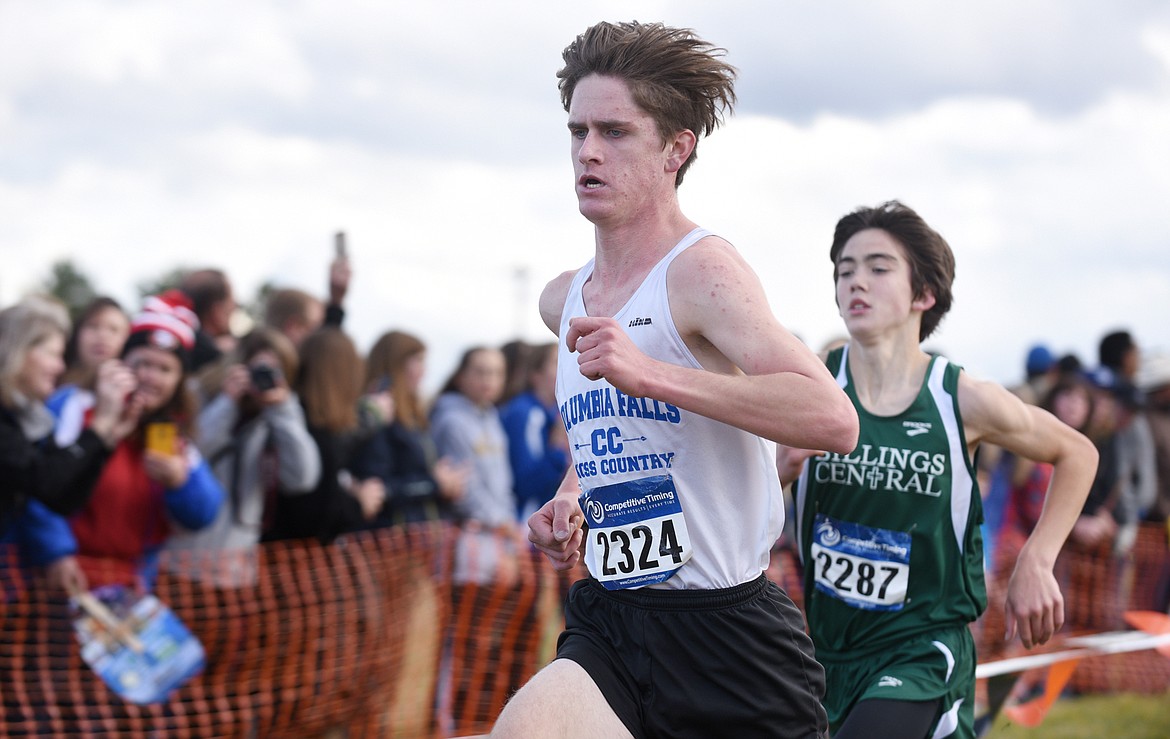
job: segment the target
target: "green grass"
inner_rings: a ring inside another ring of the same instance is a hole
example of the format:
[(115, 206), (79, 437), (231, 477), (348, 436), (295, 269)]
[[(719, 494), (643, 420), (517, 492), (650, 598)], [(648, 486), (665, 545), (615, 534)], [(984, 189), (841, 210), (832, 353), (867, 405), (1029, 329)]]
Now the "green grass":
[(1100, 695), (1061, 699), (1054, 706), (1041, 725), (1031, 729), (1011, 724), (1002, 714), (987, 737), (993, 739), (1099, 739), (1103, 737), (1115, 737), (1127, 739), (1167, 739), (1170, 735), (1170, 693), (1152, 696), (1128, 694)]

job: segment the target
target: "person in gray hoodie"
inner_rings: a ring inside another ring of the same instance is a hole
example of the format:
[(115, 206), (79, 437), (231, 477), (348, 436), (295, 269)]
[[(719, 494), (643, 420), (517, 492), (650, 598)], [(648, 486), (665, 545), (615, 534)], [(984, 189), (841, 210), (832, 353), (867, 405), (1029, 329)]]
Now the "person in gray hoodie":
[(464, 467), (467, 473), (464, 494), (453, 503), (463, 531), (457, 552), (455, 579), (479, 582), (507, 577), (514, 570), (516, 545), (522, 539), (515, 517), (515, 501), (507, 438), (495, 404), (504, 389), (505, 359), (498, 349), (475, 346), (464, 353), (456, 369), (442, 388), (431, 414), (431, 428), (438, 455)]
[[(532, 601), (512, 592), (500, 601), (498, 594), (522, 586), (521, 567), (531, 568), (528, 543), (516, 518), (516, 506), (507, 437), (496, 406), (505, 385), (505, 360), (502, 352), (494, 348), (476, 347), (467, 350), (441, 391), (431, 414), (431, 429), (438, 454), (463, 467), (467, 473), (464, 494), (453, 502), (460, 526), (455, 545), (451, 592), (453, 613), (481, 614), (494, 602), (494, 623), (533, 623)], [(450, 633), (441, 661), (440, 672), (453, 678), (444, 682), (451, 694), (439, 702), (471, 725), (492, 720), (481, 705), (465, 704), (474, 692), (468, 683), (472, 665), (507, 663), (503, 629), (488, 627), (470, 634)], [(492, 678), (501, 694), (511, 694), (524, 680), (515, 670), (501, 669)]]
[(213, 524), (199, 531), (176, 530), (167, 544), (169, 570), (207, 581), (219, 587), (242, 587), (256, 582), (255, 552), (276, 495), (296, 495), (311, 492), (319, 481), (321, 464), (317, 446), (308, 431), (303, 411), (290, 385), (298, 370), (297, 352), (290, 342), (273, 329), (258, 328), (243, 338), (238, 345), (233, 363), (224, 367), (221, 389), (199, 413), (197, 443), (228, 496)]

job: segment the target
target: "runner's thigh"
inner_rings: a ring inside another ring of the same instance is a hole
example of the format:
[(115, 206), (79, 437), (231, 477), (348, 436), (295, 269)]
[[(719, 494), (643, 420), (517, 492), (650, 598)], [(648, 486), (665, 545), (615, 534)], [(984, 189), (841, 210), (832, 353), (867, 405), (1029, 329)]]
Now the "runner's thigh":
[(544, 668), (513, 696), (504, 708), (490, 736), (502, 739), (525, 739), (542, 736), (589, 739), (631, 739), (632, 736), (609, 706), (605, 698), (585, 670), (576, 663), (567, 659), (557, 659)]

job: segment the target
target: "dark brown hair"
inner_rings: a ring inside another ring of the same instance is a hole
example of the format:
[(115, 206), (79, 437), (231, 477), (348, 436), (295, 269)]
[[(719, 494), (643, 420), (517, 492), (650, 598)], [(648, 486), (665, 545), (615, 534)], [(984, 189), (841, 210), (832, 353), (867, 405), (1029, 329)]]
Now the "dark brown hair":
[(389, 380), (391, 393), (395, 403), (395, 419), (410, 429), (427, 429), (428, 421), (424, 402), (417, 392), (406, 383), (405, 370), (407, 360), (426, 351), (426, 345), (415, 336), (401, 331), (389, 331), (381, 336), (370, 350), (366, 364), (366, 389), (370, 390), (384, 378)]
[(319, 299), (303, 290), (292, 288), (284, 288), (271, 291), (267, 297), (264, 309), (264, 324), (283, 332), (291, 320), (301, 324), (308, 324), (310, 307), (315, 303), (320, 303)]
[(301, 366), (297, 386), (298, 393), (304, 407), (308, 424), (333, 432), (342, 432), (355, 429), (358, 423), (357, 404), (362, 394), (365, 371), (364, 362), (350, 337), (335, 327), (326, 326), (315, 331), (306, 338), (300, 349)]
[(952, 289), (955, 273), (955, 262), (953, 252), (943, 237), (926, 223), (915, 211), (895, 199), (874, 207), (862, 207), (841, 218), (837, 223), (829, 255), (834, 265), (833, 277), (835, 282), (838, 276), (837, 263), (844, 246), (852, 236), (866, 229), (881, 229), (901, 244), (905, 250), (911, 269), (911, 286), (913, 297), (918, 300), (929, 293), (935, 297), (935, 304), (922, 315), (919, 342), (932, 334), (951, 307), (953, 299)]
[(440, 395), (445, 393), (454, 392), (462, 392), (459, 385), (462, 376), (468, 369), (477, 354), (488, 351), (499, 351), (492, 347), (481, 345), (467, 348), (461, 356), (455, 369), (448, 377), (440, 389)]
[(519, 339), (514, 339), (501, 346), (500, 350), (505, 357), (505, 383), (503, 392), (497, 404), (501, 406), (527, 389), (528, 379), (528, 373), (527, 368), (533, 347), (528, 343)]
[(522, 370), (524, 379), (524, 391), (533, 390), (533, 378), (543, 370), (550, 357), (554, 357), (558, 350), (558, 344), (554, 342), (548, 342), (530, 346), (530, 350), (525, 356)]
[[(590, 27), (563, 50), (564, 66), (556, 75), (564, 109), (568, 112), (577, 83), (591, 74), (620, 78), (628, 83), (634, 101), (654, 119), (663, 140), (683, 130), (691, 130), (698, 139), (710, 134), (722, 123), (725, 112), (730, 114), (736, 101), (733, 85), (737, 70), (721, 59), (727, 51), (702, 40), (690, 29), (671, 28), (659, 23), (642, 24), (635, 21), (618, 23), (603, 22)], [(676, 187), (682, 182), (685, 172), (696, 158), (698, 142), (695, 149), (677, 172)]]
[(231, 286), (225, 273), (219, 269), (210, 268), (197, 270), (187, 273), (180, 282), (179, 288), (191, 300), (194, 312), (202, 321), (208, 314), (214, 305), (227, 299), (231, 294)]

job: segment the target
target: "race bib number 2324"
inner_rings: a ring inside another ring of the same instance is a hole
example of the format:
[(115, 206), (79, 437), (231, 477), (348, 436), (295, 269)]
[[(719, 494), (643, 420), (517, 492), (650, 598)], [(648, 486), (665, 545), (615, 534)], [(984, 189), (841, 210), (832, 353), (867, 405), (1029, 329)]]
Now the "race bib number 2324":
[(692, 555), (692, 548), (681, 505), (669, 475), (660, 475), (591, 489), (581, 494), (580, 503), (588, 525), (587, 545), (585, 559), (590, 573), (609, 590), (643, 587), (668, 580)]

